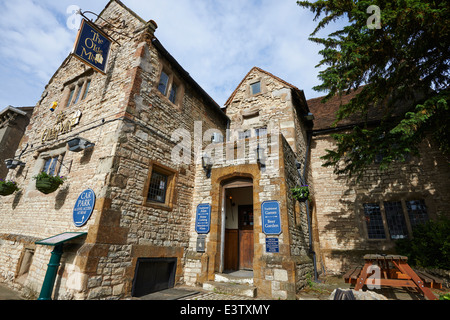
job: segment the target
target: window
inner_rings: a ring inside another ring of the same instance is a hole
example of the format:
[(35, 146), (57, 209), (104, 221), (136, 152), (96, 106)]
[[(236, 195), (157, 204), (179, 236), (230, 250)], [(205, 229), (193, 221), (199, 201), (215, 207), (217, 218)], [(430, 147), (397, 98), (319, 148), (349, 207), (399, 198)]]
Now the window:
[(412, 200), (410, 201), (406, 201), (406, 204), (409, 218), (411, 225), (413, 229), (419, 224), (427, 222), (429, 218), (428, 217), (427, 209), (424, 201), (422, 200)]
[(169, 81), (169, 76), (163, 71), (161, 74), (160, 81), (158, 86), (158, 90), (164, 95), (166, 95), (167, 90)]
[(400, 239), (407, 238), (408, 234), (407, 228), (403, 211), (401, 201), (397, 201), (395, 202), (384, 202), (384, 207), (385, 209), (387, 222), (389, 229), (391, 239)]
[(75, 88), (74, 86), (71, 90), (70, 88), (70, 92), (69, 97), (67, 102), (66, 107), (69, 107), (71, 104), (71, 102), (73, 98), (75, 92)]
[(90, 78), (88, 81), (87, 79), (86, 85), (83, 96), (82, 100), (86, 99), (86, 98), (88, 94), (91, 83), (91, 82)]
[(173, 83), (172, 86), (171, 91), (169, 96), (169, 100), (173, 103), (175, 104), (176, 100), (177, 89), (177, 85)]
[(240, 141), (242, 139), (246, 139), (251, 137), (251, 130), (247, 130), (239, 132), (239, 137)]
[(82, 101), (87, 97), (91, 84), (91, 79), (85, 78), (80, 79), (82, 80), (78, 80), (76, 84), (68, 85), (67, 85), (69, 91), (68, 96), (66, 104), (65, 102), (66, 107), (71, 107), (69, 106), (74, 105)]
[(251, 94), (254, 95), (255, 95), (261, 92), (261, 84), (259, 81), (250, 85), (251, 89)]
[(78, 103), (81, 93), (82, 89), (82, 87), (78, 86), (77, 94), (75, 99), (74, 104)]
[[(386, 201), (382, 203), (367, 203), (363, 205), (364, 213), (364, 219), (366, 224), (368, 237), (370, 239), (386, 239), (386, 230), (389, 235), (390, 239), (394, 240), (407, 238), (410, 234), (409, 233), (419, 224), (426, 222), (429, 218), (426, 205), (424, 200), (401, 200), (399, 201)], [(387, 230), (384, 229), (386, 225)]]
[(174, 75), (174, 74), (168, 71), (169, 69), (164, 68), (161, 73), (157, 89), (162, 94), (172, 103), (179, 106), (182, 100), (181, 98), (183, 94), (183, 88), (181, 84)]
[(267, 127), (263, 127), (255, 129), (255, 133), (257, 137), (263, 137), (267, 135)]
[(45, 163), (42, 172), (44, 172), (51, 176), (55, 176), (59, 175), (61, 167), (64, 157), (64, 155), (61, 155), (57, 156), (45, 159)]
[(153, 172), (151, 177), (148, 195), (148, 200), (163, 203), (165, 203), (166, 197), (167, 188), (168, 176), (155, 171), (156, 172)]
[(364, 204), (364, 212), (368, 233), (369, 239), (385, 239), (386, 237), (384, 229), (382, 215), (381, 216), (380, 206), (377, 204)]
[(149, 172), (149, 176), (147, 184), (144, 190), (144, 205), (154, 207), (170, 210), (172, 209), (173, 203), (174, 188), (177, 174), (176, 171), (164, 166), (152, 162)]

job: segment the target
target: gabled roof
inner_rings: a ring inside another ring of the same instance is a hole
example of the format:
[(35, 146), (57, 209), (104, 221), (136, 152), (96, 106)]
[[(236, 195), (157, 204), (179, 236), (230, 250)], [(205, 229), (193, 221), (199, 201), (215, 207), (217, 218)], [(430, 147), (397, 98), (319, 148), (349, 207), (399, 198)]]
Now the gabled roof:
[(133, 11), (125, 5), (122, 1), (118, 0), (110, 0), (103, 10), (101, 12), (99, 15), (100, 16), (102, 16), (103, 12), (109, 7), (112, 2), (116, 2), (118, 4), (126, 10), (132, 15), (143, 23), (145, 24), (147, 22), (143, 19)]
[(271, 73), (264, 70), (256, 66), (251, 69), (239, 84), (236, 88), (232, 94), (225, 103), (225, 106), (228, 106), (234, 98), (239, 88), (250, 74), (254, 71), (256, 70), (269, 76), (281, 82), (295, 91), (299, 94), (304, 97), (304, 92), (293, 85), (276, 76)]

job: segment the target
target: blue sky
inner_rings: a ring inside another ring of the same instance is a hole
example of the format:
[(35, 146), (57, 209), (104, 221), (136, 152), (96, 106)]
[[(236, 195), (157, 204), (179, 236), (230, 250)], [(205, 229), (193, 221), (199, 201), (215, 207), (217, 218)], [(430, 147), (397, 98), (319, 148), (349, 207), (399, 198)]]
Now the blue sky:
[[(313, 21), (312, 13), (296, 4), (295, 0), (121, 0), (146, 21), (153, 19), (158, 25), (156, 35), (163, 45), (218, 104), (222, 106), (242, 79), (253, 66), (257, 66), (304, 90), (307, 100), (324, 94), (313, 91), (312, 86), (319, 84), (317, 77), (319, 70), (315, 68), (321, 57), (318, 52), (322, 48), (307, 39), (318, 23)], [(48, 81), (72, 49), (77, 30), (69, 28), (66, 22), (74, 16), (68, 10), (71, 5), (76, 5), (84, 11), (101, 12), (109, 0), (0, 0), (0, 11), (2, 15), (0, 22), (0, 110), (9, 105), (17, 107), (36, 105)]]

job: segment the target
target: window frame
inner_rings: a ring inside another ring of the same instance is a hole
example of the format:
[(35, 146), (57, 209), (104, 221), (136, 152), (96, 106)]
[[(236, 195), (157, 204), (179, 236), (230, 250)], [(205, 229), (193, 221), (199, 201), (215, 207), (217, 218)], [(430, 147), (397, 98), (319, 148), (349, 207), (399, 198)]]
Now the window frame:
[[(169, 102), (174, 105), (178, 107), (182, 107), (182, 105), (184, 94), (184, 87), (182, 83), (172, 70), (172, 69), (168, 67), (165, 63), (163, 63), (160, 70), (158, 78), (156, 82), (156, 91), (164, 97)], [(168, 78), (164, 93), (160, 90), (161, 78), (164, 73)], [(176, 97), (172, 98), (173, 89), (175, 86), (175, 96)]]
[[(60, 174), (65, 155), (65, 152), (63, 153), (51, 156), (43, 156), (44, 164), (41, 169), (40, 172), (46, 172), (48, 175), (53, 176), (59, 176)], [(46, 166), (49, 161), (50, 161), (49, 165), (46, 170)], [(50, 171), (54, 171), (51, 174)]]
[[(256, 81), (250, 84), (250, 94), (253, 96), (257, 95), (261, 93), (262, 93), (262, 85), (261, 80), (257, 80), (259, 81)], [(260, 91), (256, 92), (254, 91), (255, 85), (260, 85), (258, 86), (259, 90)]]
[(77, 105), (84, 101), (88, 97), (90, 88), (92, 87), (93, 75), (93, 70), (88, 70), (88, 71), (77, 77), (67, 82), (63, 86), (63, 95), (61, 101), (63, 102), (60, 104), (67, 108)]
[[(147, 179), (143, 191), (143, 205), (147, 207), (151, 207), (171, 211), (175, 203), (175, 187), (178, 175), (177, 171), (173, 169), (155, 162), (151, 161), (149, 165), (149, 169)], [(152, 179), (153, 172), (159, 173), (159, 174), (167, 176), (165, 196), (164, 202), (160, 202), (149, 199), (148, 196)]]
[[(406, 235), (405, 239), (412, 239), (414, 227), (410, 221), (408, 209), (406, 203), (412, 201), (420, 201), (425, 207), (428, 220), (427, 221), (434, 219), (434, 208), (431, 201), (430, 203), (427, 198), (422, 195), (415, 194), (413, 195), (409, 195), (398, 197), (391, 197), (383, 199), (375, 199), (367, 197), (362, 201), (355, 202), (360, 209), (360, 216), (361, 216), (365, 239), (369, 241), (386, 241), (390, 242), (398, 240), (397, 238), (392, 238), (392, 231), (389, 227), (388, 216), (387, 218), (388, 213), (386, 209), (386, 204), (396, 202), (401, 203), (401, 207), (402, 219), (404, 219), (406, 230)], [(367, 224), (364, 207), (369, 204), (378, 204), (381, 215), (385, 237), (384, 239), (376, 238), (369, 238), (369, 228)]]

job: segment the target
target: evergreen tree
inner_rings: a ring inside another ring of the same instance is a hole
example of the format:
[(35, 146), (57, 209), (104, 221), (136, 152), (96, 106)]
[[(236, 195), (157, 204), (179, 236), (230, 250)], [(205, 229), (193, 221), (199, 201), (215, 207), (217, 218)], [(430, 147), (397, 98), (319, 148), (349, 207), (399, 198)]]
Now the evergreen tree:
[[(358, 114), (364, 124), (356, 127), (350, 132), (334, 134), (337, 144), (336, 150), (327, 150), (325, 166), (334, 166), (336, 174), (359, 175), (377, 159), (381, 169), (387, 169), (393, 161), (404, 161), (408, 154), (419, 156), (419, 144), (427, 137), (433, 137), (443, 154), (450, 155), (449, 79), (450, 57), (450, 5), (448, 1), (403, 0), (385, 1), (379, 0), (359, 1), (320, 0), (315, 2), (298, 1), (298, 5), (311, 10), (315, 15), (315, 20), (319, 20), (317, 27), (311, 35), (310, 40), (325, 46), (320, 52), (323, 58), (318, 66), (328, 66), (318, 74), (322, 83), (313, 89), (327, 92), (324, 102), (336, 95), (345, 95), (359, 88), (358, 93), (348, 104), (341, 105), (337, 114), (336, 122)], [(344, 18), (348, 20), (346, 26), (324, 38), (317, 37), (317, 32), (334, 21)], [(367, 116), (370, 109), (383, 116), (377, 126), (368, 126)]]

